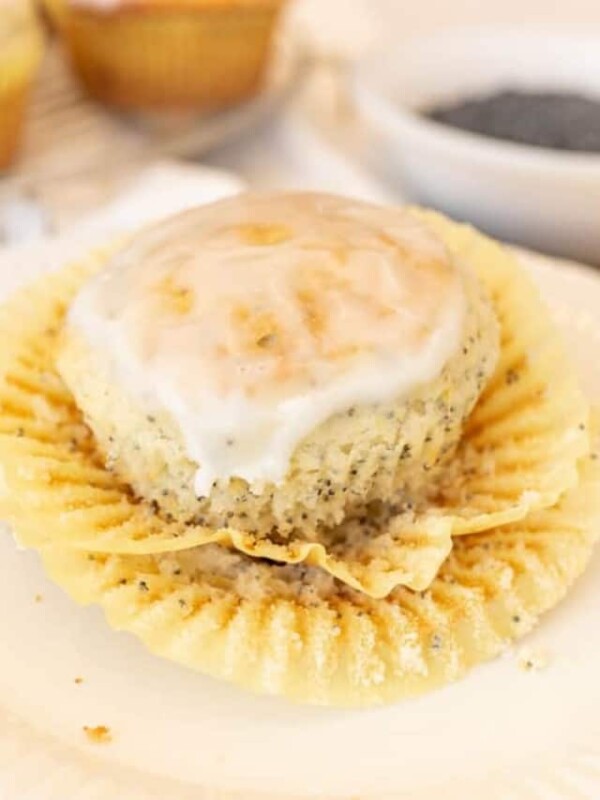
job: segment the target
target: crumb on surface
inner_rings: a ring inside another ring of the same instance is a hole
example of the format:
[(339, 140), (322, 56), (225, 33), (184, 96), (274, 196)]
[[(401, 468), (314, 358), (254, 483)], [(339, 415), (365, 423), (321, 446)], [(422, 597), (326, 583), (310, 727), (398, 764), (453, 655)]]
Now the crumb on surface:
[(38, 594), (35, 595), (34, 599), (35, 603), (39, 604), (39, 603), (43, 602), (43, 595), (38, 593)]
[(84, 679), (81, 677), (79, 676), (74, 678), (74, 683), (78, 685), (82, 684)]
[(95, 726), (96, 727), (83, 726), (83, 731), (90, 742), (94, 744), (104, 744), (112, 742), (112, 734), (110, 728), (103, 725)]
[(517, 654), (517, 663), (520, 669), (525, 672), (539, 672), (546, 668), (549, 664), (550, 659), (548, 654), (545, 650), (538, 648), (534, 648), (524, 647)]

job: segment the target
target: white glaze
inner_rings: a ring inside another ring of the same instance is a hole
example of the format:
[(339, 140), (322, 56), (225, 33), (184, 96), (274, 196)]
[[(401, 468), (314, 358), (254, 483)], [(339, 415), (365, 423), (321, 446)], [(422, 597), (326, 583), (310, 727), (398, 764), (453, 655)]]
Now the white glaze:
[(189, 457), (199, 465), (194, 488), (199, 497), (208, 493), (214, 480), (235, 476), (245, 478), (257, 492), (265, 481), (283, 481), (293, 452), (303, 438), (331, 416), (357, 405), (389, 402), (436, 378), (460, 344), (465, 302), (461, 277), (439, 242), (411, 216), (397, 209), (386, 209), (326, 195), (276, 195), (243, 195), (188, 212), (143, 232), (79, 293), (70, 310), (69, 322), (108, 361), (117, 379), (140, 399), (147, 410), (166, 410), (180, 429)]

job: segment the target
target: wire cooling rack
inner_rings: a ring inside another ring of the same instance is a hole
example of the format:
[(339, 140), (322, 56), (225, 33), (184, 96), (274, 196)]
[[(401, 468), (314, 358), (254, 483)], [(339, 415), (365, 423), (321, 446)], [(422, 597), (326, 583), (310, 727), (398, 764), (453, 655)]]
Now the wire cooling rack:
[(43, 224), (47, 230), (61, 229), (63, 220), (70, 220), (78, 214), (92, 209), (114, 194), (124, 179), (154, 160), (167, 157), (198, 158), (214, 148), (240, 139), (276, 114), (295, 92), (307, 70), (308, 60), (301, 45), (289, 35), (283, 35), (278, 42), (263, 90), (258, 97), (235, 108), (217, 113), (158, 116), (118, 114), (110, 111), (87, 96), (70, 70), (61, 48), (55, 43), (50, 47), (39, 74), (39, 79), (32, 96), (27, 121), (24, 147), (15, 170), (0, 181), (0, 241), (3, 214), (17, 205), (44, 216)]

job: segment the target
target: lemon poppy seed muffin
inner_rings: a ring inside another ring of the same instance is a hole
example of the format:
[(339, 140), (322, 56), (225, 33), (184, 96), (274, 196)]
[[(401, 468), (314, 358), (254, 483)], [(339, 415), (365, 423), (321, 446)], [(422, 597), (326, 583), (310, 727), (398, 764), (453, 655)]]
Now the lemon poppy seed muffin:
[(35, 15), (33, 4), (28, 0), (0, 0), (0, 171), (11, 166), (17, 154), (21, 139), (28, 97), (42, 55), (43, 41), (41, 27)]
[(455, 448), (466, 420), (492, 373), (498, 356), (498, 325), (490, 302), (474, 275), (451, 259), (443, 244), (411, 213), (326, 195), (285, 193), (265, 195), (248, 194), (190, 211), (141, 232), (84, 286), (71, 305), (61, 340), (57, 364), (110, 466), (140, 496), (174, 518), (280, 536), (295, 530), (310, 538), (323, 526), (334, 526), (347, 516), (362, 513), (374, 500), (403, 505), (440, 470)]
[(262, 88), (274, 43), (275, 32), (285, 0), (44, 0), (65, 43), (76, 73), (89, 93), (102, 102), (124, 109), (145, 110), (211, 110), (230, 106), (252, 98)]

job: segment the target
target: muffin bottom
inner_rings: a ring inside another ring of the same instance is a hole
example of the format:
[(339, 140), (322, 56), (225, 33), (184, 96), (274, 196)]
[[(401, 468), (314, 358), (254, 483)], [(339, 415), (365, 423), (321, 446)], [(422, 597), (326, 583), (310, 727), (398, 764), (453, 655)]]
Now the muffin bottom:
[(122, 108), (148, 110), (160, 108), (211, 110), (231, 105), (251, 97), (260, 89), (268, 59), (273, 30), (278, 14), (278, 8), (215, 8), (176, 10), (141, 8), (104, 13), (86, 9), (73, 9), (65, 20), (63, 30), (74, 65), (86, 89), (101, 102)]

